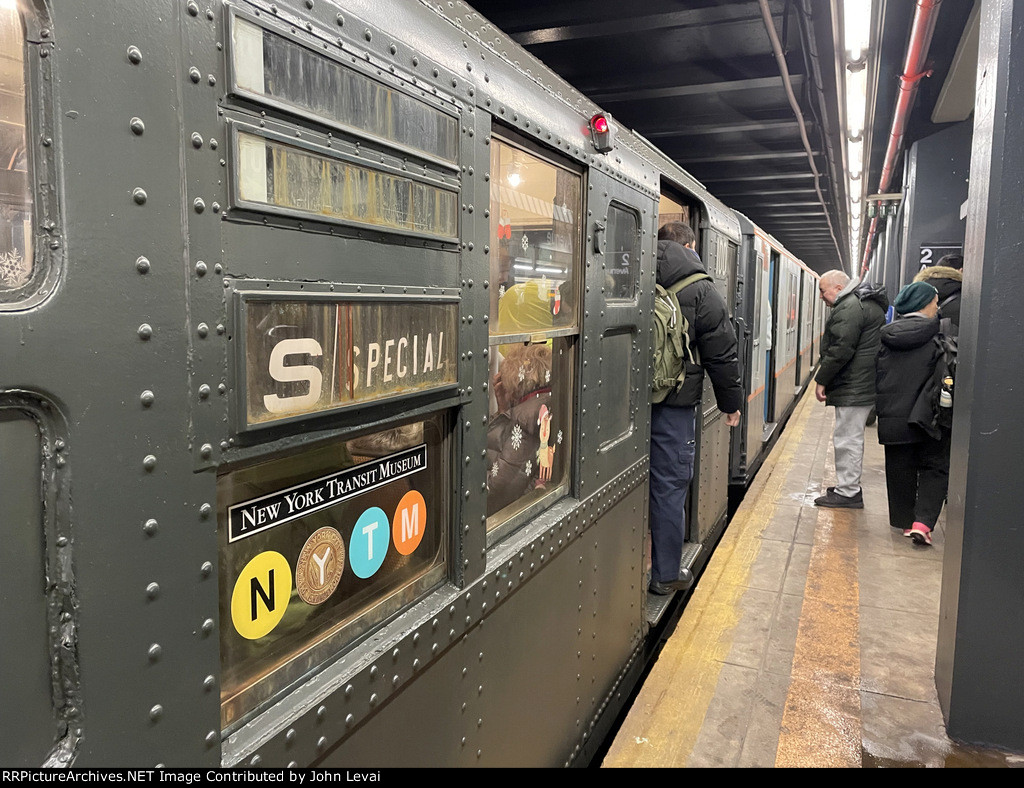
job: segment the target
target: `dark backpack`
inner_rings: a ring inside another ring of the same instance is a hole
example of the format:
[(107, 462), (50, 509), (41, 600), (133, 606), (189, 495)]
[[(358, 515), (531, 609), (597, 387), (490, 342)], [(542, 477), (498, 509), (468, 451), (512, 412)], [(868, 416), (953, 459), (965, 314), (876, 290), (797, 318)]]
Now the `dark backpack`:
[(958, 348), (958, 339), (951, 320), (943, 317), (940, 321), (940, 331), (933, 339), (938, 351), (934, 376), (935, 386), (935, 401), (933, 405), (937, 424), (945, 428), (951, 428)]
[(652, 333), (653, 366), (651, 403), (660, 403), (671, 393), (680, 389), (685, 379), (686, 363), (696, 363), (690, 343), (688, 320), (682, 315), (677, 296), (683, 288), (703, 279), (712, 279), (708, 273), (696, 273), (677, 282), (668, 288), (656, 285), (655, 300), (652, 321)]

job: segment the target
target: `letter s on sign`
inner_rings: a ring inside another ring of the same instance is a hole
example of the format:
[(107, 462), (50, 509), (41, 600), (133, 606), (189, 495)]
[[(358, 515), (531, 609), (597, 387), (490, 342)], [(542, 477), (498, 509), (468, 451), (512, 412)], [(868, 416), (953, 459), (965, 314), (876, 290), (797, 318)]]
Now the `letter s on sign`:
[(284, 366), (285, 358), (291, 355), (308, 355), (314, 357), (321, 357), (323, 353), (320, 343), (311, 338), (283, 339), (274, 348), (271, 354), (269, 364), (269, 372), (274, 381), (283, 382), (306, 381), (310, 384), (308, 394), (289, 397), (281, 397), (275, 394), (264, 396), (264, 405), (269, 412), (278, 413), (299, 410), (313, 405), (319, 401), (322, 390), (322, 373), (316, 366), (308, 365)]

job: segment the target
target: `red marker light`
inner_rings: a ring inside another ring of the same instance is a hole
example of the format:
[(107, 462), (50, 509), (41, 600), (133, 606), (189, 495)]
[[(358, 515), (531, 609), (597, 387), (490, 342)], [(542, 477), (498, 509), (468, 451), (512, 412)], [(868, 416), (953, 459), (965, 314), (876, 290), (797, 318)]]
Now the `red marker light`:
[(611, 151), (613, 148), (614, 128), (605, 115), (600, 113), (595, 115), (590, 119), (589, 124), (591, 135), (591, 140), (596, 150), (603, 153)]

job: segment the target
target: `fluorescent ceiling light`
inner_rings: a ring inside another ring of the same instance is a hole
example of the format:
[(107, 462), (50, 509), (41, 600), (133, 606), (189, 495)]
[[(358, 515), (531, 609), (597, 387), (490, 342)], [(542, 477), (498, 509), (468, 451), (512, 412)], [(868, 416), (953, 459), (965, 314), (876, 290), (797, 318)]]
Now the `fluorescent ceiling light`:
[(868, 48), (870, 41), (870, 28), (872, 13), (872, 0), (843, 0), (845, 39), (845, 47), (848, 59), (852, 61), (857, 61), (861, 59)]

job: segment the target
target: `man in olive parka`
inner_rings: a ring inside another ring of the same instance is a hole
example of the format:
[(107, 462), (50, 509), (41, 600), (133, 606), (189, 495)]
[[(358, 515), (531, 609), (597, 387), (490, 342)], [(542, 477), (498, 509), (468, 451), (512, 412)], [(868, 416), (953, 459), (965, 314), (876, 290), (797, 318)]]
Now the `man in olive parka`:
[(863, 498), (860, 484), (864, 446), (864, 431), (869, 414), (875, 402), (875, 364), (880, 345), (880, 331), (885, 322), (888, 300), (883, 286), (859, 283), (839, 269), (824, 273), (819, 282), (819, 290), (822, 300), (832, 308), (822, 336), (819, 368), (815, 378), (817, 399), (836, 408), (836, 421), (833, 439), (837, 484), (815, 500), (815, 505), (832, 508), (863, 508)]

